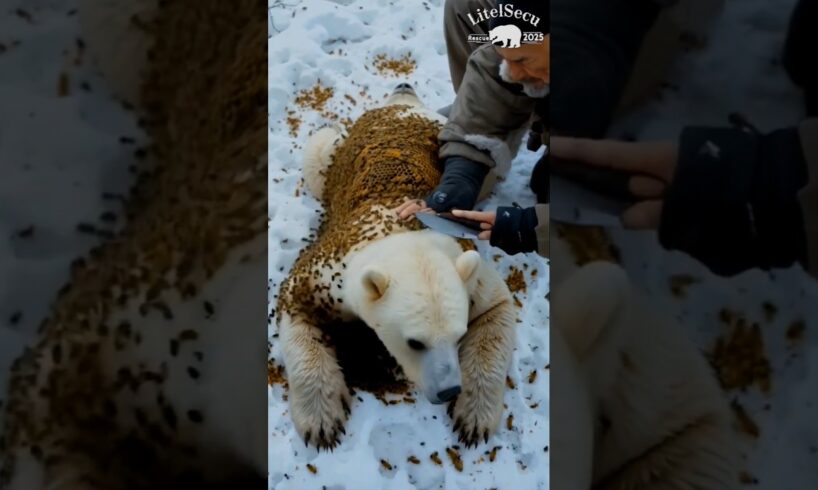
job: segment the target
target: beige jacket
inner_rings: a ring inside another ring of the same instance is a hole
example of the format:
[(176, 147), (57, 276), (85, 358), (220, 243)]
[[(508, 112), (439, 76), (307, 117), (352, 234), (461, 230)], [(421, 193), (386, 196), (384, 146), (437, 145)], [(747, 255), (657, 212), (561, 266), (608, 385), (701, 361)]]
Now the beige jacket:
[[(474, 51), (471, 56), (448, 120), (439, 134), (441, 146), (439, 153), (440, 159), (456, 155), (485, 164), (494, 170), (487, 176), (480, 198), (486, 197), (495, 183), (498, 173), (505, 173), (518, 149), (523, 132), (527, 130), (534, 115), (536, 101), (500, 79), (499, 70), (501, 59), (492, 46), (487, 44)], [(547, 204), (537, 204), (536, 211), (539, 225), (536, 229), (539, 254), (548, 258), (549, 213)]]
[(536, 100), (522, 93), (517, 86), (503, 82), (499, 76), (499, 65), (502, 60), (492, 45), (486, 44), (475, 50), (469, 58), (466, 70), (447, 122), (439, 134), (440, 148), (439, 155), (441, 159), (451, 156), (461, 156), (497, 169), (501, 174), (508, 170), (511, 160), (517, 152), (523, 133), (527, 130), (535, 108)]

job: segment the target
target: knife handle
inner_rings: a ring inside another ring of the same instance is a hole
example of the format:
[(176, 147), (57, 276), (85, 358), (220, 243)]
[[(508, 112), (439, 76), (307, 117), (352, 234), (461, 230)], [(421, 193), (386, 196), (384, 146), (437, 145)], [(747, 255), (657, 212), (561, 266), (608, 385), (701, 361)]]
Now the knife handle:
[(630, 190), (629, 182), (633, 174), (605, 167), (596, 166), (576, 161), (557, 158), (552, 156), (550, 164), (550, 170), (553, 174), (572, 181), (596, 193), (622, 201), (630, 203), (639, 200)]
[(481, 228), (481, 224), (482, 222), (459, 217), (454, 216), (451, 212), (439, 212), (437, 216), (457, 223), (476, 231), (486, 231)]

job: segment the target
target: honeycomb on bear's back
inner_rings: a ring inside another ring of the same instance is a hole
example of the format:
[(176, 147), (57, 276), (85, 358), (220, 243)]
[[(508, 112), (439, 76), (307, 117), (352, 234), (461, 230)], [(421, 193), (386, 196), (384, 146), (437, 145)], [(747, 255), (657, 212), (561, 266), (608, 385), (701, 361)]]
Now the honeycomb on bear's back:
[(335, 151), (332, 163), (326, 171), (326, 177), (323, 203), (326, 209), (328, 224), (341, 220), (347, 221), (360, 215), (362, 206), (379, 204), (385, 206), (398, 205), (403, 196), (421, 196), (431, 191), (439, 182), (441, 174), (438, 162), (438, 134), (441, 128), (440, 124), (417, 114), (408, 113), (410, 106), (394, 105), (368, 111), (356, 121), (342, 145)]

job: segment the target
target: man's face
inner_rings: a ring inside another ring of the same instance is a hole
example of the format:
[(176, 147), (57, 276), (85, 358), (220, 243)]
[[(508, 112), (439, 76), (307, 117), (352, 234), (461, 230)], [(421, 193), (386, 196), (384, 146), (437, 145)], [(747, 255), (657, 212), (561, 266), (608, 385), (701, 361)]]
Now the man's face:
[(526, 83), (541, 87), (550, 83), (550, 35), (545, 35), (542, 44), (524, 44), (517, 48), (509, 48), (495, 47), (496, 51), (506, 62), (508, 69), (508, 74), (515, 82)]

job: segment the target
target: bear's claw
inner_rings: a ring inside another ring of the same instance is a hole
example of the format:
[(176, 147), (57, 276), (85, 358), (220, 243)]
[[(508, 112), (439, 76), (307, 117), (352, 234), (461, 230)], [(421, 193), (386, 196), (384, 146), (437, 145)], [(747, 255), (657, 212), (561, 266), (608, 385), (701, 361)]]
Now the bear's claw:
[(326, 449), (332, 451), (340, 442), (341, 436), (345, 433), (344, 424), (350, 414), (349, 397), (345, 385), (340, 389), (342, 393), (335, 396), (323, 396), (325, 390), (303, 391), (293, 390), (291, 384), (291, 413), (297, 432), (302, 435), (304, 441), (307, 446), (313, 445), (319, 450)]
[(503, 408), (502, 397), (502, 390), (499, 391), (499, 396), (496, 401), (484, 394), (480, 397), (475, 396), (473, 391), (466, 390), (453, 402), (447, 410), (454, 421), (453, 431), (458, 434), (458, 440), (468, 447), (477, 446), (481, 439), (488, 443), (488, 438), (499, 426)]

